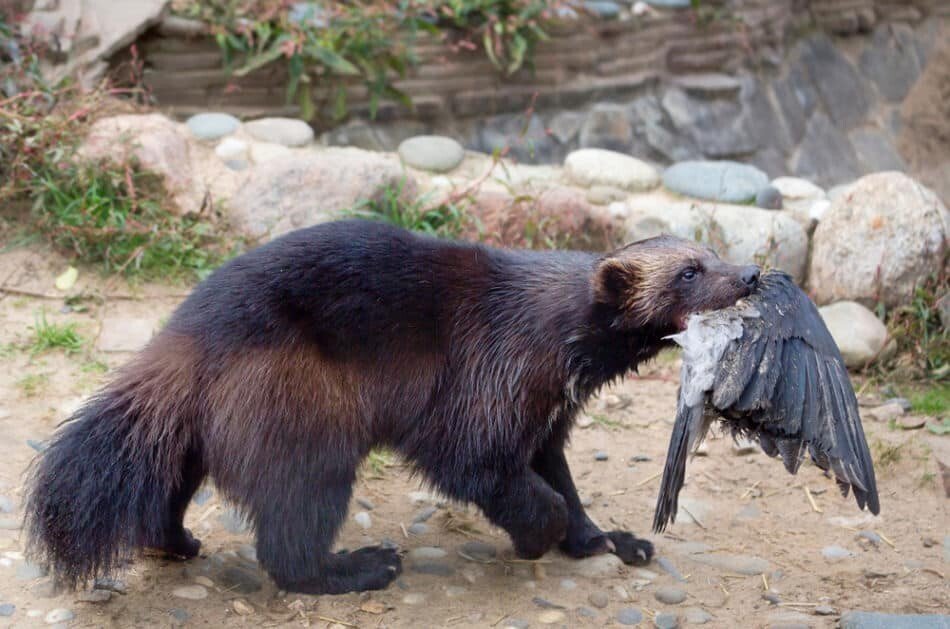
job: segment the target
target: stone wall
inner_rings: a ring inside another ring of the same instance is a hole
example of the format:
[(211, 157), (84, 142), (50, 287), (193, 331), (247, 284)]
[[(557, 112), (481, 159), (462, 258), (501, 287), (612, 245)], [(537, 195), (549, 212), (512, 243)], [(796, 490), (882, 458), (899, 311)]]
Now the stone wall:
[[(481, 51), (454, 51), (440, 40), (422, 40), (417, 48), (421, 64), (396, 84), (414, 98), (415, 111), (386, 103), (374, 121), (367, 120), (365, 88), (355, 84), (348, 89), (354, 118), (337, 128), (321, 129), (325, 143), (392, 151), (404, 138), (424, 132), (455, 136), (466, 148), (487, 153), (508, 146), (515, 159), (535, 163), (558, 163), (569, 151), (584, 147), (609, 148), (663, 164), (694, 158), (731, 159), (753, 163), (774, 176), (791, 172), (825, 185), (846, 182), (865, 172), (907, 168), (896, 147), (901, 128), (900, 104), (925, 68), (950, 12), (950, 3), (933, 0), (737, 0), (705, 3), (706, 13), (696, 13), (687, 2), (665, 0), (632, 7), (623, 3), (589, 2), (590, 12), (580, 11), (548, 26), (553, 37), (538, 48), (533, 71), (525, 70), (510, 78), (500, 77)], [(236, 81), (223, 71), (221, 55), (212, 40), (194, 36), (196, 25), (170, 18), (138, 40), (138, 50), (145, 63), (144, 80), (159, 106), (182, 118), (206, 110), (223, 110), (244, 118), (295, 113), (285, 100), (285, 76), (281, 68), (268, 68)]]

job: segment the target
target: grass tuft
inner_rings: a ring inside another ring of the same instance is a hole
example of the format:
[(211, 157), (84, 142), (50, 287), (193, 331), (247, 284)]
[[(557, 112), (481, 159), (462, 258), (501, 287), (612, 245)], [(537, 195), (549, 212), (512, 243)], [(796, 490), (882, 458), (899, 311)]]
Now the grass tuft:
[(939, 418), (947, 416), (950, 409), (950, 385), (946, 384), (939, 384), (917, 393), (911, 396), (911, 402), (914, 412), (918, 414), (931, 415)]
[(376, 198), (363, 201), (342, 213), (347, 216), (385, 222), (406, 229), (444, 238), (455, 238), (461, 234), (468, 220), (467, 213), (456, 204), (432, 204), (425, 194), (411, 201), (406, 199), (405, 179), (397, 185), (385, 187)]
[(68, 356), (81, 352), (86, 340), (77, 332), (75, 323), (61, 324), (47, 322), (45, 311), (36, 318), (36, 324), (32, 327), (34, 335), (32, 342), (29, 348), (31, 355), (58, 348), (63, 349)]

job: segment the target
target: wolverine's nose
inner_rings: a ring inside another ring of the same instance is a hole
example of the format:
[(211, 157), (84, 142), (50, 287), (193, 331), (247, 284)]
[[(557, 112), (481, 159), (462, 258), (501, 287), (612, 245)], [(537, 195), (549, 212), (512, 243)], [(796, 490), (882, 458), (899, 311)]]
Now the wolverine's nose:
[(757, 285), (760, 275), (760, 268), (755, 265), (750, 265), (743, 268), (740, 273), (740, 280), (745, 284), (751, 288), (753, 288)]

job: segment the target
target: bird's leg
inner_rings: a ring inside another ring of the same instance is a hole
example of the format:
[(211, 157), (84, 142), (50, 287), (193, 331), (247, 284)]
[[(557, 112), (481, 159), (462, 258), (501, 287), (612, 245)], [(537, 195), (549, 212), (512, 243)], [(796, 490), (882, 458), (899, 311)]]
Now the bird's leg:
[(564, 497), (568, 511), (568, 526), (565, 538), (560, 545), (561, 550), (570, 556), (577, 558), (612, 552), (628, 564), (646, 564), (653, 555), (653, 546), (649, 541), (637, 538), (627, 531), (613, 531), (606, 533), (599, 529), (586, 514), (575, 487), (564, 453), (564, 440), (551, 439), (537, 452), (532, 462), (533, 469), (556, 491)]

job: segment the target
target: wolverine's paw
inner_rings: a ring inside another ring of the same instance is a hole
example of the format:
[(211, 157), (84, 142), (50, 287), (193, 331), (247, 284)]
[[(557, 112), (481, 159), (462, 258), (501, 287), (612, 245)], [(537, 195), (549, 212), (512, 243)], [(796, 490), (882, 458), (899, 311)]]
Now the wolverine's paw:
[(606, 534), (598, 530), (594, 530), (585, 535), (568, 536), (559, 546), (563, 553), (573, 558), (583, 558), (615, 551), (613, 544)]
[(341, 587), (343, 591), (359, 591), (384, 589), (402, 573), (402, 562), (397, 549), (374, 546), (360, 548), (343, 555), (337, 555), (339, 563), (335, 566), (333, 571), (338, 577), (337, 587)]
[(625, 564), (636, 565), (645, 565), (649, 563), (654, 553), (654, 549), (653, 545), (650, 541), (638, 538), (626, 531), (615, 530), (607, 533), (609, 539), (613, 544), (615, 548), (614, 552)]
[(172, 533), (166, 534), (166, 538), (159, 543), (154, 545), (149, 545), (149, 547), (170, 559), (185, 560), (190, 559), (198, 555), (201, 547), (201, 542), (193, 536), (190, 530), (186, 528), (183, 528), (178, 531)]

